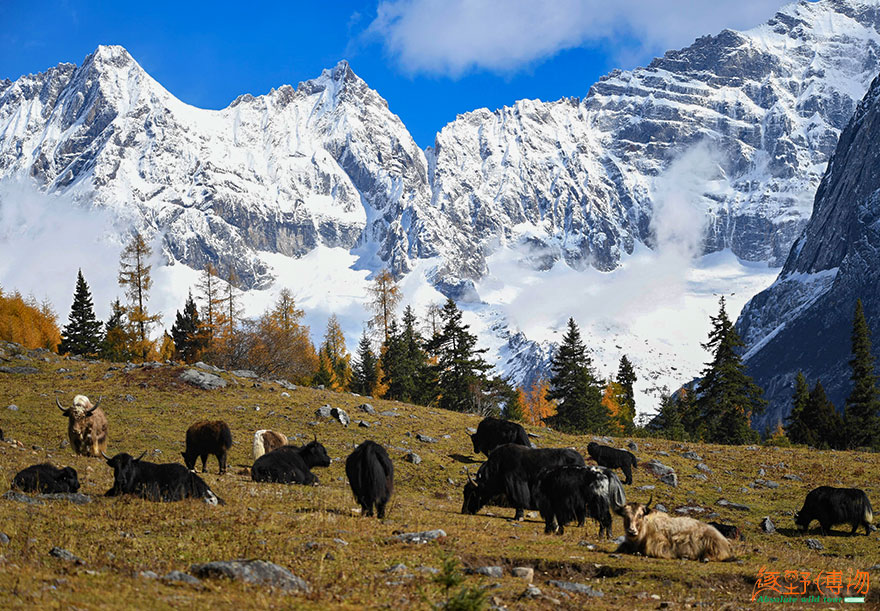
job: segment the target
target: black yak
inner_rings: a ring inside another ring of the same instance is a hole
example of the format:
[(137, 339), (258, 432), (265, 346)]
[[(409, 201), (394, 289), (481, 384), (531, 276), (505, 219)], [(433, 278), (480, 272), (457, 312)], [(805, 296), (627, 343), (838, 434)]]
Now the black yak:
[(464, 487), (462, 513), (474, 514), (490, 502), (494, 504), (500, 495), (506, 495), (508, 501), (515, 510), (515, 519), (522, 519), (524, 509), (537, 509), (537, 493), (538, 475), (544, 468), (564, 465), (585, 466), (584, 459), (577, 451), (570, 449), (534, 449), (515, 444), (505, 444), (497, 448), (490, 454), (488, 459), (479, 469), (475, 480), (470, 479)]
[(822, 486), (812, 490), (807, 494), (802, 509), (795, 514), (795, 522), (800, 530), (807, 530), (812, 520), (818, 520), (822, 534), (827, 535), (833, 525), (847, 523), (853, 526), (850, 534), (855, 534), (859, 526), (864, 526), (866, 535), (870, 534), (872, 528), (873, 512), (871, 504), (864, 490), (853, 488), (838, 488), (826, 486)]
[(611, 537), (612, 518), (610, 510), (616, 510), (626, 504), (626, 498), (620, 481), (612, 470), (602, 467), (561, 466), (544, 470), (539, 477), (538, 494), (538, 503), (541, 514), (545, 521), (545, 533), (558, 532), (561, 536), (567, 523), (577, 519), (579, 526), (583, 526), (587, 515), (600, 523), (599, 536)]
[(618, 468), (622, 469), (626, 479), (623, 483), (628, 485), (632, 483), (632, 472), (631, 467), (637, 466), (637, 461), (635, 456), (630, 452), (598, 444), (594, 442), (590, 442), (587, 447), (588, 455), (600, 466), (613, 469)]
[(11, 487), (26, 492), (36, 492), (48, 494), (55, 493), (76, 493), (80, 487), (76, 470), (71, 467), (58, 468), (48, 463), (43, 463), (30, 466), (17, 473), (13, 479)]
[(209, 455), (216, 455), (219, 465), (219, 473), (224, 474), (227, 469), (227, 454), (233, 443), (232, 436), (229, 426), (222, 420), (213, 421), (201, 420), (191, 425), (186, 432), (186, 451), (182, 453), (186, 467), (191, 470), (195, 469), (196, 459), (200, 457), (203, 465), (203, 472), (207, 472), (206, 463)]
[(479, 423), (476, 433), (470, 435), (472, 441), (474, 453), (482, 453), (488, 456), (498, 446), (509, 443), (518, 444), (527, 447), (532, 447), (526, 432), (522, 426), (514, 422), (488, 417)]
[(254, 462), (251, 472), (252, 480), (258, 482), (266, 482), (308, 484), (315, 484), (319, 483), (318, 479), (310, 470), (315, 467), (326, 467), (330, 465), (330, 458), (322, 444), (315, 440), (304, 446), (300, 447), (290, 445), (282, 446), (260, 457)]
[(347, 457), (345, 469), (352, 491), (357, 501), (362, 508), (364, 516), (372, 516), (374, 505), (378, 519), (383, 519), (385, 515), (385, 507), (393, 491), (393, 483), (394, 471), (393, 464), (384, 447), (370, 440), (365, 440)]
[(144, 452), (138, 459), (126, 453), (120, 453), (111, 458), (104, 455), (108, 465), (114, 469), (114, 483), (112, 488), (106, 492), (106, 496), (118, 496), (124, 494), (131, 494), (148, 500), (166, 502), (183, 500), (185, 498), (201, 498), (210, 504), (225, 504), (199, 476), (182, 465), (174, 463), (159, 464), (143, 461)]

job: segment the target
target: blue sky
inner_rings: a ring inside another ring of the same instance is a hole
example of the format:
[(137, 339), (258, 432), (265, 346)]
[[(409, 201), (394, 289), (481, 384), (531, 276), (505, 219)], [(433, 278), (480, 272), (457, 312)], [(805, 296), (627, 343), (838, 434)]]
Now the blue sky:
[(60, 62), (79, 63), (101, 43), (125, 46), (142, 67), (179, 99), (199, 107), (221, 109), (241, 93), (262, 94), (272, 88), (313, 78), (342, 59), (348, 59), (354, 71), (387, 100), (392, 111), (399, 115), (422, 148), (433, 144), (435, 133), (459, 114), (480, 107), (496, 108), (524, 98), (554, 99), (585, 95), (594, 81), (615, 67), (628, 68), (643, 65), (666, 49), (686, 46), (697, 36), (716, 33), (725, 27), (744, 29), (767, 20), (783, 2), (779, 0), (663, 0), (543, 0), (395, 0), (307, 2), (130, 2), (0, 0), (0, 78), (14, 79), (23, 74), (39, 72)]

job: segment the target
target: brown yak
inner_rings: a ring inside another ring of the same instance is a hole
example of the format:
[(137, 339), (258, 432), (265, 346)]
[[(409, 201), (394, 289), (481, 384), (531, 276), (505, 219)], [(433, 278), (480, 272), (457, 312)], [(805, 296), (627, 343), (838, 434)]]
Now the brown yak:
[(254, 435), (253, 446), (253, 456), (254, 460), (280, 447), (288, 444), (288, 438), (282, 433), (269, 430), (257, 430)]
[(76, 454), (95, 457), (100, 456), (107, 449), (108, 423), (105, 413), (99, 408), (101, 397), (94, 406), (85, 395), (75, 395), (72, 407), (65, 409), (56, 397), (56, 404), (68, 421), (68, 433), (71, 447)]
[(648, 504), (628, 503), (615, 511), (623, 518), (626, 538), (617, 551), (643, 554), (650, 557), (673, 559), (683, 558), (697, 560), (718, 561), (733, 560), (733, 554), (730, 542), (713, 527), (690, 517), (673, 517), (663, 512), (650, 509), (650, 499)]

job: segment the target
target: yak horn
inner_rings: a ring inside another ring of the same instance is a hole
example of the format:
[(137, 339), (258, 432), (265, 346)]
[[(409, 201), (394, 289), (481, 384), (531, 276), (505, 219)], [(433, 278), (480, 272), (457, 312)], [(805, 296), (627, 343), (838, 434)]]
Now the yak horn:
[(653, 499), (653, 494), (650, 495), (648, 503), (644, 506), (647, 508), (649, 508)]
[(111, 460), (111, 457), (107, 456), (105, 452), (102, 449), (101, 454), (106, 460)]
[(472, 478), (467, 467), (465, 467), (465, 471), (469, 482), (472, 483), (474, 483)]
[(103, 396), (99, 396), (99, 397), (98, 401), (94, 404), (93, 408), (96, 409), (100, 404), (102, 400)]
[(58, 399), (56, 397), (56, 404), (60, 410), (66, 414), (68, 410), (63, 407), (60, 403)]
[(317, 442), (317, 438), (316, 433), (313, 433), (314, 437), (314, 438), (313, 442)]
[(148, 451), (144, 451), (135, 461), (139, 461), (144, 458)]

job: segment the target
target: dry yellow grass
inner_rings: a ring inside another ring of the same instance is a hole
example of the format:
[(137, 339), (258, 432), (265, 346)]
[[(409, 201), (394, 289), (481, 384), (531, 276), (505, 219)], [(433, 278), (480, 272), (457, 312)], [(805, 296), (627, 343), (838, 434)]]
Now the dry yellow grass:
[[(224, 391), (200, 391), (177, 380), (181, 367), (110, 369), (116, 365), (67, 360), (43, 352), (32, 359), (14, 358), (3, 365), (36, 365), (39, 374), (0, 374), (0, 429), (23, 446), (0, 443), (0, 493), (20, 468), (46, 460), (78, 469), (83, 492), (95, 498), (88, 506), (58, 501), (35, 507), (0, 498), (0, 530), (12, 539), (0, 548), (0, 607), (58, 606), (64, 608), (426, 608), (443, 597), (440, 589), (420, 567), (440, 567), (444, 554), (451, 554), (464, 566), (532, 566), (543, 597), (525, 598), (526, 583), (508, 574), (500, 580), (469, 574), (465, 586), (487, 587), (490, 603), (509, 608), (655, 609), (664, 602), (683, 607), (705, 604), (710, 608), (759, 608), (750, 599), (759, 569), (821, 572), (863, 570), (880, 562), (878, 535), (846, 537), (842, 527), (831, 536), (807, 535), (822, 541), (824, 551), (808, 550), (804, 535), (795, 532), (792, 516), (809, 490), (820, 484), (861, 487), (880, 505), (880, 455), (763, 447), (755, 449), (637, 439), (640, 464), (633, 486), (625, 487), (629, 500), (646, 501), (650, 493), (636, 487), (654, 484), (654, 501), (670, 508), (697, 506), (738, 524), (747, 539), (735, 545), (739, 563), (705, 563), (613, 555), (614, 543), (597, 539), (597, 524), (568, 528), (563, 537), (543, 535), (543, 524), (536, 515), (518, 523), (509, 520), (514, 510), (490, 507), (473, 517), (460, 514), (465, 462), (473, 458), (465, 428), (479, 422), (474, 416), (370, 399), (377, 411), (396, 410), (397, 417), (369, 416), (355, 409), (364, 398), (307, 388), (285, 392), (281, 386), (222, 375), (230, 384)], [(150, 451), (153, 461), (180, 461), (186, 427), (198, 418), (225, 419), (237, 440), (229, 456), (230, 474), (218, 477), (216, 459), (210, 459), (206, 481), (228, 504), (215, 508), (196, 501), (162, 504), (131, 498), (103, 498), (112, 481), (112, 471), (102, 460), (75, 456), (64, 446), (67, 426), (54, 404), (55, 397), (69, 403), (75, 393), (105, 397), (102, 404), (110, 423), (109, 453)], [(316, 469), (320, 487), (255, 484), (239, 471), (250, 463), (252, 435), (258, 427), (279, 430), (301, 444), (317, 435), (335, 461), (328, 469)], [(192, 563), (257, 557), (282, 565), (311, 584), (311, 593), (288, 595), (228, 581), (203, 580), (201, 588), (139, 577), (140, 571), (187, 571)], [(366, 437), (385, 445), (396, 466), (396, 489), (385, 522), (360, 517), (344, 477), (344, 457)], [(317, 408), (325, 404), (341, 407), (353, 418), (378, 423), (367, 429), (326, 420), (312, 426)], [(388, 541), (396, 533), (442, 528), (449, 535), (439, 542), (417, 545)], [(591, 439), (535, 429), (541, 447), (572, 446), (583, 452)], [(640, 465), (653, 458), (677, 469), (679, 488), (664, 486)], [(564, 593), (548, 580), (582, 582), (604, 593), (602, 599)], [(698, 452), (713, 471), (705, 482), (693, 478), (696, 462), (680, 455), (687, 450)], [(53, 545), (67, 549), (85, 561), (78, 566), (47, 555)], [(780, 488), (742, 490), (757, 478), (761, 467)], [(780, 532), (768, 536), (758, 526), (762, 517), (770, 515)], [(716, 505), (721, 497), (750, 506), (746, 513)], [(850, 607), (850, 604), (786, 604), (786, 609)], [(402, 460), (406, 447), (422, 456), (420, 466)], [(440, 440), (430, 445), (415, 440), (417, 431)], [(385, 571), (397, 562), (409, 567), (404, 575)], [(622, 534), (621, 520), (615, 516), (614, 535)], [(870, 584), (875, 606), (880, 584)], [(798, 475), (803, 481), (782, 479), (785, 474)]]

